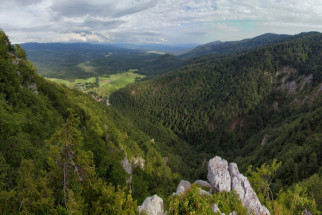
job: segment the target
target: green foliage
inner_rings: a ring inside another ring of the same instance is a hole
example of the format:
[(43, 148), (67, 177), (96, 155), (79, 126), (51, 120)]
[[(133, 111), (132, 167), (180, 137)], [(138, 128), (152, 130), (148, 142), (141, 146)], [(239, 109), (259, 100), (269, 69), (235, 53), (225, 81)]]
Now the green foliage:
[[(4, 32), (0, 32), (0, 214), (95, 214), (99, 213), (116, 214), (137, 214), (137, 201), (141, 203), (145, 197), (154, 194), (164, 197), (172, 193), (182, 176), (189, 179), (206, 177), (206, 161), (215, 153), (237, 162), (244, 171), (251, 163), (258, 172), (249, 172), (255, 190), (273, 212), (287, 214), (308, 210), (319, 215), (321, 201), (321, 176), (316, 174), (321, 168), (321, 142), (322, 102), (319, 92), (321, 81), (320, 67), (322, 46), (320, 34), (293, 38), (285, 42), (228, 58), (209, 56), (196, 59), (189, 65), (159, 78), (133, 84), (111, 95), (112, 106), (107, 107), (79, 91), (49, 82), (37, 75), (21, 46), (12, 46)], [(207, 214), (215, 203), (226, 213), (236, 210), (240, 214), (246, 213), (234, 193), (217, 193), (211, 196), (201, 196), (198, 189), (194, 187), (184, 195), (170, 198), (170, 210), (172, 214), (191, 213)], [(296, 81), (300, 86), (303, 77), (313, 74), (313, 80), (293, 94), (281, 89), (281, 80)], [(126, 155), (133, 164), (132, 185), (127, 185), (126, 180), (129, 176), (120, 164)], [(298, 71), (291, 74), (282, 73), (289, 67)], [(275, 158), (283, 163), (264, 164)], [(164, 56), (164, 62), (171, 61), (171, 56)], [(91, 69), (89, 64), (81, 65), (83, 69)], [(134, 163), (140, 159), (144, 165)], [(261, 145), (264, 136), (267, 141)]]
[[(47, 81), (36, 74), (33, 67), (26, 59), (24, 51), (18, 46), (12, 46), (4, 33), (0, 30), (0, 65), (1, 69), (0, 80), (0, 192), (0, 214), (95, 214), (99, 213), (116, 214), (138, 214), (136, 199), (142, 200), (147, 196), (157, 193), (164, 196), (170, 194), (180, 179), (178, 174), (174, 174), (156, 148), (158, 144), (152, 144), (150, 136), (138, 128), (116, 109), (106, 106), (77, 90), (73, 90)], [(120, 163), (126, 153), (131, 162), (138, 157), (144, 159), (145, 169), (133, 165), (133, 178), (144, 176), (142, 181), (137, 180), (131, 187), (126, 185), (127, 174)]]
[[(321, 179), (318, 175), (314, 175), (308, 179), (287, 189), (282, 189), (277, 193), (272, 193), (271, 186), (278, 169), (280, 168), (282, 162), (276, 163), (278, 162), (274, 159), (271, 165), (263, 164), (260, 168), (256, 168), (256, 171), (252, 171), (252, 166), (249, 166), (247, 173), (249, 176), (248, 178), (254, 190), (262, 203), (263, 203), (275, 214), (303, 214), (305, 210), (310, 212), (314, 214), (321, 214), (321, 211), (319, 211), (319, 203), (321, 200), (320, 187), (321, 183)], [(318, 201), (318, 204), (315, 203)]]
[(239, 214), (248, 214), (246, 208), (242, 206), (241, 202), (238, 198), (236, 193), (232, 192), (219, 192), (212, 195), (204, 195), (200, 194), (200, 190), (197, 186), (193, 186), (183, 194), (176, 195), (174, 196), (170, 196), (170, 205), (168, 214), (172, 215), (187, 214), (197, 214), (195, 215), (213, 214), (212, 206), (216, 203), (222, 213), (228, 214), (233, 211), (235, 211)]
[(278, 162), (278, 164), (276, 159), (274, 159), (271, 165), (267, 165), (264, 163), (259, 169), (257, 166), (256, 171), (252, 171), (252, 166), (249, 166), (247, 172), (245, 173), (249, 175), (249, 177), (248, 178), (251, 184), (259, 199), (262, 203), (265, 203), (269, 201), (274, 200), (274, 195), (271, 189), (272, 184), (277, 171), (280, 167), (282, 164), (282, 162)]
[(279, 193), (277, 199), (274, 203), (274, 211), (275, 211), (279, 214), (299, 214), (299, 215), (304, 213), (304, 211), (307, 211), (313, 214), (317, 214), (318, 215), (322, 212), (318, 210), (315, 201), (310, 198), (307, 193), (306, 188), (304, 188), (298, 185), (295, 185), (295, 187), (284, 192)]
[[(61, 129), (53, 135), (53, 136), (48, 142), (50, 145), (48, 163), (50, 170), (50, 174), (53, 180), (52, 183), (58, 183), (55, 190), (62, 189), (63, 195), (63, 201), (61, 201), (65, 206), (69, 214), (78, 213), (80, 209), (77, 206), (76, 202), (82, 201), (79, 193), (82, 189), (83, 183), (86, 183), (87, 180), (91, 180), (95, 176), (95, 171), (92, 160), (93, 154), (90, 152), (85, 152), (81, 147), (82, 138), (81, 137), (81, 132), (77, 128), (79, 123), (79, 119), (75, 117), (74, 113), (70, 109), (70, 115), (65, 124), (63, 124)], [(61, 188), (61, 181), (63, 183)]]

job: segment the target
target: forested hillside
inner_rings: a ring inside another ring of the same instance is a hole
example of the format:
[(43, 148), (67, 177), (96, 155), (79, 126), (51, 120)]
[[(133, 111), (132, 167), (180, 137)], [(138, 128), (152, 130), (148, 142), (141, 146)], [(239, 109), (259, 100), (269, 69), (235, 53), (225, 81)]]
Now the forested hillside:
[[(240, 169), (248, 178), (261, 203), (274, 214), (301, 214), (305, 212), (320, 214), (322, 202), (321, 138), (321, 100), (322, 86), (321, 82), (322, 38), (321, 34), (296, 37), (292, 40), (231, 57), (204, 56), (193, 60), (191, 64), (158, 78), (136, 83), (114, 93), (110, 98), (112, 105), (108, 106), (77, 90), (53, 83), (37, 75), (34, 66), (28, 61), (25, 51), (18, 45), (12, 45), (4, 32), (0, 32), (0, 214), (139, 214), (138, 207), (146, 197), (156, 194), (164, 199), (165, 210), (170, 214), (199, 214), (212, 213), (214, 203), (218, 204), (222, 211), (229, 213), (235, 210), (240, 214), (247, 214), (246, 209), (235, 192), (219, 192), (203, 194), (197, 185), (193, 185), (183, 194), (172, 195), (181, 179), (192, 181), (196, 179), (207, 179), (207, 161), (216, 155), (238, 163)], [(153, 67), (162, 66), (164, 62), (173, 62), (173, 56), (163, 55)]]
[[(0, 214), (138, 214), (137, 207), (147, 196), (154, 194), (165, 197), (172, 193), (183, 174), (187, 175), (199, 166), (182, 160), (179, 150), (168, 147), (168, 142), (172, 142), (184, 149), (182, 153), (193, 151), (187, 144), (165, 129), (155, 127), (156, 137), (150, 136), (137, 128), (135, 124), (124, 117), (114, 108), (108, 107), (79, 91), (52, 83), (37, 75), (33, 66), (27, 59), (24, 50), (18, 45), (11, 45), (6, 35), (1, 30), (0, 35), (0, 174)], [(125, 169), (132, 165), (131, 171), (127, 173)]]
[(267, 45), (282, 41), (291, 36), (289, 35), (281, 35), (269, 33), (267, 33), (250, 39), (246, 39), (238, 41), (227, 41), (225, 42), (217, 41), (201, 45), (178, 56), (184, 59), (190, 59), (204, 55), (215, 54), (220, 54), (218, 55), (227, 54), (239, 53), (241, 52)]
[(193, 63), (155, 79), (133, 84), (114, 93), (110, 99), (111, 103), (125, 113), (142, 117), (154, 123), (161, 124), (197, 148), (199, 152), (205, 152), (222, 156), (232, 161), (236, 161), (241, 167), (242, 171), (246, 172), (248, 165), (258, 167), (265, 163), (271, 163), (274, 159), (283, 162), (272, 184), (272, 190), (276, 195), (281, 188), (291, 186), (303, 180), (311, 180), (310, 195), (314, 197), (316, 202), (321, 206), (321, 189), (314, 190), (321, 184), (322, 140), (321, 132), (322, 112), (322, 34), (299, 34), (283, 42), (231, 57), (219, 58), (215, 56), (205, 56), (195, 59)]

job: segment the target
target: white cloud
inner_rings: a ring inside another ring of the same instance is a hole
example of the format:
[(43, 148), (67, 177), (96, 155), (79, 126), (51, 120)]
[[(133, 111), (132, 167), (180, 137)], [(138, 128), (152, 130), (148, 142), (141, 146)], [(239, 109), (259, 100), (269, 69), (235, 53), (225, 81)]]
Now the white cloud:
[(190, 43), (203, 43), (218, 40), (233, 40), (256, 36), (266, 32), (295, 34), (304, 31), (322, 31), (322, 0), (229, 0), (132, 0), (125, 0), (119, 1), (107, 0), (3, 0), (0, 6), (0, 28), (4, 29), (14, 42), (35, 41), (41, 42), (62, 41), (120, 42), (143, 43), (147, 42)]

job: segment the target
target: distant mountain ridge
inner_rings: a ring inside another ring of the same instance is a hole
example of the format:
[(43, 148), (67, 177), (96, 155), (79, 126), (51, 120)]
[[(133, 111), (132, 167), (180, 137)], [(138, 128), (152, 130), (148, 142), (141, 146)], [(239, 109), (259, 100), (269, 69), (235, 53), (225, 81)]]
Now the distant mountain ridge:
[[(181, 45), (173, 46), (169, 45), (151, 44), (134, 45), (128, 44), (102, 44), (80, 43), (26, 43), (21, 45), (25, 50), (30, 60), (35, 64), (38, 69), (39, 74), (46, 77), (55, 78), (67, 79), (71, 80), (79, 78), (87, 78), (95, 76), (113, 74), (123, 72), (134, 68), (140, 74), (148, 75), (148, 78), (166, 73), (176, 69), (183, 65), (191, 64), (191, 62), (199, 57), (204, 57), (207, 55), (215, 55), (218, 57), (224, 57), (233, 54), (240, 53), (264, 46), (281, 42), (294, 37), (290, 35), (268, 33), (250, 39), (246, 39), (238, 41), (230, 41), (226, 42), (216, 41), (196, 47), (193, 49), (182, 54), (177, 55), (184, 50), (196, 46), (194, 45)], [(317, 33), (315, 32), (310, 32), (297, 35), (296, 37), (301, 37)], [(168, 54), (165, 56), (161, 55)]]
[(183, 58), (184, 59), (189, 59), (200, 56), (210, 54), (227, 54), (245, 51), (250, 49), (259, 47), (264, 45), (268, 45), (277, 42), (281, 41), (291, 36), (292, 35), (280, 34), (267, 33), (250, 39), (245, 39), (238, 41), (230, 41), (224, 42), (220, 41), (216, 41), (199, 46), (187, 52), (180, 55), (179, 57)]

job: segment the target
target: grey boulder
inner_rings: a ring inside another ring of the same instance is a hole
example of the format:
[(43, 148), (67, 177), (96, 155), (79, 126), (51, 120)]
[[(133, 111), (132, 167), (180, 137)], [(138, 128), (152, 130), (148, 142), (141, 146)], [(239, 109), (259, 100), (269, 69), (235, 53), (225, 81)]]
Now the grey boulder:
[(163, 206), (163, 202), (162, 198), (161, 198), (155, 194), (156, 195), (150, 196), (152, 197), (147, 197), (144, 201), (140, 207), (139, 205), (139, 214), (142, 214), (143, 212), (147, 215), (163, 215), (164, 211)]

